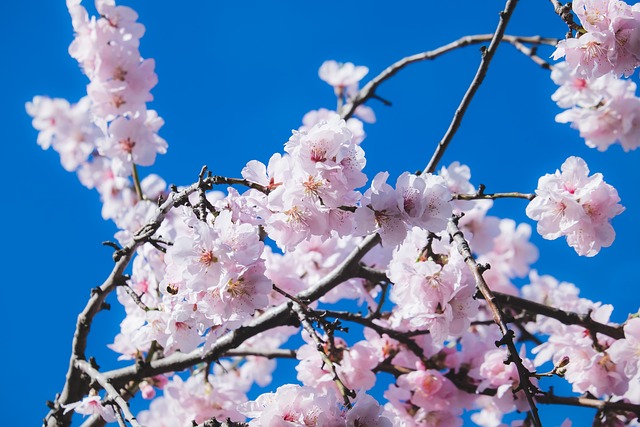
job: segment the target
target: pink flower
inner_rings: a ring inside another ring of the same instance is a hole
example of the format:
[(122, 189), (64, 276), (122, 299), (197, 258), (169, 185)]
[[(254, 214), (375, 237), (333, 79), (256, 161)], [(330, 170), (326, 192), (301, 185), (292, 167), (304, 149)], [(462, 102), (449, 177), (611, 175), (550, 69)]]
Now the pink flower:
[(366, 66), (355, 66), (352, 62), (343, 63), (339, 63), (333, 60), (328, 60), (322, 64), (319, 70), (319, 77), (333, 87), (338, 96), (342, 94), (345, 89), (357, 85), (360, 80), (367, 74), (369, 70)]
[(588, 177), (589, 170), (583, 159), (571, 156), (554, 175), (548, 174), (540, 178), (536, 192), (536, 198), (528, 204), (526, 211), (528, 217), (538, 221), (537, 231), (546, 239), (555, 239), (563, 235), (567, 237), (567, 242), (579, 255), (594, 256), (604, 247), (610, 246), (616, 234), (609, 221), (625, 209), (618, 203), (620, 199), (615, 188), (604, 182), (600, 173)]
[(35, 96), (33, 101), (26, 104), (27, 113), (33, 117), (33, 127), (39, 131), (37, 142), (45, 150), (51, 146), (59, 153), (62, 166), (68, 171), (74, 171), (86, 162), (95, 148), (97, 141), (103, 137), (102, 133), (92, 122), (89, 99), (85, 96), (76, 104), (71, 105), (65, 99), (53, 99), (41, 96)]
[(116, 418), (114, 410), (112, 406), (104, 406), (101, 397), (97, 395), (92, 396), (87, 396), (81, 401), (64, 405), (62, 405), (65, 409), (65, 414), (72, 410), (76, 413), (86, 415), (99, 415), (107, 422), (115, 422)]
[(145, 117), (131, 118), (119, 117), (109, 124), (109, 136), (98, 147), (101, 154), (117, 161), (121, 168), (122, 174), (126, 176), (131, 173), (132, 163), (143, 166), (150, 166), (155, 162), (156, 154), (166, 154), (167, 142), (155, 133), (164, 123), (153, 110), (145, 111)]

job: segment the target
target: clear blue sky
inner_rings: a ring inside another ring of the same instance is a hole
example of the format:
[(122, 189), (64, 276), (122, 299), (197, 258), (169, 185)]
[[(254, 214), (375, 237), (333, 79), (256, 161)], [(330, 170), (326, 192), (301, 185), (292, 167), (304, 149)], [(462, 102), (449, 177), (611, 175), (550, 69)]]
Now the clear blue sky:
[[(317, 69), (326, 58), (369, 66), (371, 78), (400, 57), (435, 48), (467, 34), (493, 33), (504, 0), (441, 2), (336, 1), (302, 2), (296, 0), (231, 2), (185, 0), (180, 2), (131, 0), (125, 3), (136, 9), (148, 31), (140, 44), (143, 57), (155, 58), (159, 82), (152, 105), (167, 122), (160, 134), (169, 142), (169, 152), (141, 174), (158, 173), (168, 182), (180, 185), (193, 182), (204, 163), (217, 174), (236, 176), (250, 159), (265, 161), (282, 147), (307, 110), (335, 106), (333, 90), (317, 78)], [(112, 239), (115, 227), (101, 219), (97, 194), (82, 187), (74, 175), (63, 171), (56, 153), (41, 151), (23, 104), (36, 95), (64, 97), (75, 103), (84, 94), (87, 81), (66, 49), (74, 36), (64, 1), (36, 0), (27, 2), (7, 2), (3, 8), (5, 18), (0, 30), (0, 81), (4, 82), (0, 105), (5, 152), (0, 170), (5, 205), (0, 214), (4, 228), (2, 255), (4, 293), (0, 305), (5, 321), (1, 360), (9, 380), (0, 389), (3, 425), (37, 425), (48, 410), (43, 403), (62, 388), (76, 316), (89, 296), (90, 289), (100, 284), (111, 269), (111, 249), (101, 246), (102, 241)], [(474, 184), (485, 183), (489, 191), (534, 191), (539, 176), (555, 171), (570, 154), (584, 157), (593, 172), (603, 172), (605, 180), (617, 188), (627, 211), (613, 222), (618, 234), (615, 244), (592, 259), (579, 258), (562, 240), (548, 242), (535, 235), (533, 240), (542, 249), (537, 271), (577, 284), (586, 298), (613, 303), (617, 321), (638, 310), (640, 274), (635, 266), (640, 219), (638, 152), (624, 154), (618, 145), (603, 153), (587, 148), (574, 130), (553, 121), (559, 110), (549, 98), (555, 89), (548, 73), (506, 44), (502, 46), (442, 164), (457, 160), (470, 165)], [(431, 62), (413, 65), (379, 88), (379, 95), (393, 102), (392, 108), (372, 100), (379, 122), (366, 127), (367, 175), (386, 169), (394, 177), (405, 171), (424, 168), (478, 65), (479, 47), (471, 46)], [(522, 0), (508, 29), (509, 34), (561, 37), (567, 32), (547, 1)], [(116, 309), (98, 314), (90, 336), (89, 351), (104, 368), (119, 366), (105, 344), (111, 343), (123, 314)], [(493, 214), (525, 221), (523, 200), (497, 202)], [(556, 426), (569, 411), (563, 407), (550, 418)], [(546, 58), (552, 51), (542, 49), (540, 54)]]

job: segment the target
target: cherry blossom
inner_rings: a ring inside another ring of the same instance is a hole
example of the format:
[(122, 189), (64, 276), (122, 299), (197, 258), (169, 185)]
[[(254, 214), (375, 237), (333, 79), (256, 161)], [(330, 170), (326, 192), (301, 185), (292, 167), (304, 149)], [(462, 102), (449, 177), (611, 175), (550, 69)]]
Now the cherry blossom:
[(40, 131), (37, 140), (38, 144), (45, 150), (51, 147), (59, 153), (62, 166), (68, 171), (74, 171), (89, 159), (96, 146), (103, 138), (102, 132), (93, 124), (90, 112), (90, 100), (86, 97), (82, 98), (78, 103), (71, 105), (64, 99), (52, 99), (47, 97), (37, 96), (26, 106), (28, 114), (33, 117), (33, 127)]
[(335, 88), (336, 95), (340, 96), (346, 88), (348, 88), (358, 84), (358, 83), (369, 71), (367, 67), (363, 66), (355, 66), (352, 62), (343, 63), (339, 63), (333, 60), (328, 60), (323, 63), (318, 72), (320, 78)]
[(71, 411), (79, 414), (88, 415), (98, 415), (103, 418), (107, 422), (116, 422), (116, 417), (115, 412), (112, 406), (104, 406), (102, 399), (99, 395), (95, 395), (91, 396), (87, 396), (81, 401), (65, 405), (64, 406), (65, 410), (64, 413)]
[(640, 21), (639, 16), (640, 10), (637, 5), (630, 6), (622, 1), (612, 0), (579, 0), (572, 3), (573, 11), (579, 18), (586, 32), (575, 38), (569, 38), (560, 42), (553, 56), (555, 60), (565, 55), (568, 64), (580, 75), (588, 78), (601, 76), (611, 72), (615, 74), (629, 76), (640, 63)]
[(526, 213), (532, 219), (538, 221), (537, 230), (545, 239), (554, 239), (566, 235), (568, 244), (580, 255), (587, 256), (595, 256), (602, 247), (608, 247), (613, 243), (615, 232), (610, 223), (611, 219), (625, 210), (619, 203), (620, 199), (615, 188), (605, 182), (599, 173), (589, 176), (589, 170), (584, 160), (578, 157), (570, 157), (563, 164), (560, 171), (541, 177), (536, 190), (536, 198), (527, 205)]

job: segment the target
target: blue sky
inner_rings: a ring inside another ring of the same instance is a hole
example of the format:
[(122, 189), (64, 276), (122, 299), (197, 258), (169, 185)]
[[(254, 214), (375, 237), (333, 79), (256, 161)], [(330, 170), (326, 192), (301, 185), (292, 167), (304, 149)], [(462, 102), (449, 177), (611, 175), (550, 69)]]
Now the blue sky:
[[(369, 79), (399, 58), (437, 47), (465, 35), (494, 32), (503, 0), (445, 2), (327, 1), (322, 3), (287, 0), (275, 2), (224, 2), (189, 0), (180, 2), (131, 0), (125, 3), (138, 11), (147, 31), (140, 48), (143, 57), (154, 58), (159, 79), (151, 106), (167, 121), (160, 134), (169, 142), (169, 151), (141, 174), (158, 173), (168, 182), (180, 185), (193, 182), (204, 163), (216, 174), (236, 176), (250, 159), (266, 160), (281, 148), (307, 111), (336, 105), (332, 89), (317, 78), (317, 69), (326, 58), (370, 67)], [(46, 413), (44, 402), (62, 388), (76, 316), (88, 298), (90, 289), (100, 284), (112, 267), (111, 250), (100, 243), (113, 237), (115, 226), (101, 219), (98, 195), (82, 187), (74, 175), (63, 171), (56, 153), (41, 151), (23, 104), (37, 95), (66, 98), (74, 102), (84, 95), (87, 81), (66, 49), (74, 36), (64, 1), (36, 0), (28, 2), (8, 2), (4, 7), (6, 19), (0, 30), (1, 81), (5, 82), (0, 107), (6, 148), (0, 170), (6, 206), (0, 213), (6, 238), (2, 248), (5, 290), (0, 306), (5, 317), (5, 338), (1, 357), (9, 382), (0, 388), (0, 404), (6, 425), (37, 425)], [(603, 153), (587, 148), (575, 130), (553, 121), (559, 110), (550, 98), (555, 88), (548, 73), (508, 45), (502, 45), (442, 164), (456, 160), (471, 166), (473, 183), (484, 183), (489, 191), (534, 191), (539, 176), (555, 171), (570, 154), (584, 157), (593, 172), (603, 172), (606, 181), (616, 187), (627, 210), (612, 223), (619, 234), (614, 244), (592, 259), (581, 258), (561, 240), (549, 242), (533, 235), (542, 253), (534, 269), (581, 286), (583, 297), (615, 304), (614, 320), (623, 321), (628, 313), (638, 311), (640, 274), (634, 266), (639, 238), (638, 152), (624, 153), (617, 145)], [(365, 127), (369, 138), (362, 144), (367, 154), (366, 174), (371, 178), (379, 171), (389, 171), (392, 183), (400, 173), (424, 168), (480, 62), (478, 46), (471, 46), (432, 61), (413, 65), (379, 88), (378, 94), (394, 103), (389, 108), (374, 100), (368, 104), (376, 111), (378, 123)], [(567, 29), (554, 13), (549, 2), (522, 0), (506, 33), (563, 37)], [(89, 354), (95, 354), (103, 368), (116, 367), (115, 354), (105, 348), (117, 331), (123, 313), (116, 309), (98, 314), (90, 335)], [(522, 199), (497, 202), (492, 214), (527, 222)], [(568, 411), (563, 407), (548, 416), (557, 426)], [(552, 50), (540, 49), (545, 58)]]

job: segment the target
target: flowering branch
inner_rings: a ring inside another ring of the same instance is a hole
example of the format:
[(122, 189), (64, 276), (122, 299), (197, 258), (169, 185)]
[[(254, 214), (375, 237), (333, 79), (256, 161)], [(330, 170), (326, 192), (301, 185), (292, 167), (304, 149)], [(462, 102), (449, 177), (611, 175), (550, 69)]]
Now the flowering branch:
[(205, 421), (201, 424), (195, 424), (195, 421), (193, 427), (247, 427), (248, 424), (241, 422), (234, 422), (228, 419), (223, 422), (221, 422), (214, 418)]
[[(82, 371), (90, 377), (94, 383), (96, 382), (102, 386), (108, 394), (109, 398), (115, 402), (124, 415), (125, 420), (129, 422), (132, 427), (141, 427), (136, 418), (131, 412), (127, 403), (123, 398), (103, 375), (88, 362), (84, 360), (77, 360), (75, 363), (76, 368)], [(116, 410), (116, 415), (119, 413)]]
[[(197, 349), (187, 354), (175, 353), (170, 356), (141, 365), (135, 365), (106, 372), (102, 374), (114, 384), (122, 384), (137, 378), (144, 378), (173, 371), (180, 371), (198, 363), (215, 361), (224, 355), (227, 351), (236, 348), (249, 338), (274, 327), (290, 324), (295, 324), (293, 311), (290, 302), (286, 302), (268, 310), (245, 325), (224, 335), (215, 341), (208, 352), (203, 355), (201, 349)], [(315, 285), (295, 296), (301, 300), (315, 301), (341, 283), (349, 279), (357, 276), (360, 261), (368, 251), (380, 242), (380, 236), (376, 234), (367, 237), (353, 250), (349, 256), (322, 280)]]
[(500, 20), (492, 38), (489, 47), (482, 49), (482, 58), (475, 76), (467, 91), (463, 97), (445, 134), (439, 143), (431, 159), (425, 169), (426, 173), (433, 173), (452, 139), (460, 125), (463, 117), (475, 94), (482, 83), (487, 72), (492, 59), (500, 43), (503, 38), (506, 27), (518, 1), (516, 0), (507, 0), (504, 11), (500, 12)]
[(483, 278), (482, 273), (485, 269), (477, 263), (462, 232), (458, 227), (457, 222), (459, 218), (453, 217), (448, 221), (447, 231), (456, 244), (459, 251), (474, 276), (477, 287), (484, 297), (490, 310), (493, 315), (494, 321), (499, 327), (503, 336), (502, 340), (496, 342), (496, 346), (506, 345), (508, 350), (508, 360), (516, 365), (520, 381), (520, 387), (524, 392), (530, 407), (532, 419), (535, 426), (541, 427), (541, 423), (536, 406), (535, 407), (534, 394), (539, 391), (530, 381), (531, 373), (524, 365), (517, 351), (513, 338), (515, 334), (507, 325), (502, 311), (498, 305), (497, 299)]
[[(525, 311), (531, 313), (548, 317), (555, 319), (566, 325), (578, 325), (583, 327), (588, 330), (606, 335), (617, 340), (625, 338), (623, 327), (622, 325), (614, 326), (599, 322), (593, 319), (587, 314), (581, 314), (538, 303), (533, 301), (512, 295), (499, 292), (492, 292), (496, 300), (502, 305)], [(348, 312), (322, 311), (331, 316), (365, 324), (366, 319), (357, 314)], [(383, 271), (367, 267), (366, 270), (368, 276), (374, 276), (381, 281), (390, 281)], [(477, 321), (472, 324), (486, 324), (490, 321)], [(421, 331), (404, 332), (409, 335), (421, 333)], [(480, 293), (480, 296), (484, 298), (484, 294)]]
[[(323, 343), (308, 319), (309, 313), (299, 303), (293, 303), (292, 307), (298, 317), (303, 328), (314, 342), (317, 350), (320, 354), (324, 365), (327, 365), (333, 376), (333, 380), (343, 398), (343, 402), (346, 408), (351, 409), (352, 405), (349, 397), (355, 397), (354, 391), (349, 389), (339, 377), (334, 364), (327, 352)], [(328, 351), (331, 353), (333, 349), (329, 347)], [(328, 330), (326, 334), (330, 334)]]
[(71, 424), (71, 413), (62, 414), (62, 405), (78, 401), (86, 394), (88, 384), (81, 379), (81, 373), (75, 362), (86, 360), (85, 353), (87, 339), (93, 319), (102, 308), (106, 298), (117, 286), (124, 283), (124, 272), (137, 248), (143, 244), (154, 235), (171, 209), (175, 206), (185, 203), (188, 199), (189, 195), (198, 190), (200, 184), (196, 183), (179, 192), (172, 192), (167, 199), (157, 209), (155, 218), (140, 229), (135, 233), (131, 242), (122, 248), (114, 252), (115, 265), (109, 276), (101, 286), (92, 290), (92, 294), (83, 311), (79, 314), (72, 344), (72, 349), (69, 366), (62, 392), (57, 397), (45, 419), (43, 424), (48, 427), (65, 427)]
[(365, 317), (358, 313), (347, 312), (343, 311), (318, 310), (313, 313), (319, 317), (330, 317), (361, 324), (375, 331), (381, 336), (385, 334), (403, 344), (424, 362), (426, 362), (423, 351), (419, 345), (409, 337), (428, 333), (428, 331), (415, 331), (403, 332), (388, 328), (375, 323), (372, 319)]

